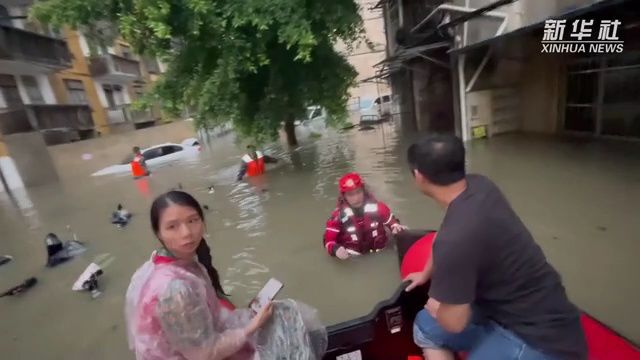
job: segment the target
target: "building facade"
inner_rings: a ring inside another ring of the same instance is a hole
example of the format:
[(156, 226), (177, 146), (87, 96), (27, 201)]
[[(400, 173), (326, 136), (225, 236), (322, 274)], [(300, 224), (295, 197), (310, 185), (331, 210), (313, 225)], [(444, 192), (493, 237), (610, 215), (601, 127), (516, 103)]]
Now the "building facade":
[[(389, 55), (379, 71), (380, 76), (388, 79), (395, 94), (401, 95), (405, 122), (425, 131), (454, 131), (466, 140), (514, 131), (553, 134), (572, 134), (598, 138), (609, 137), (628, 139), (640, 139), (640, 110), (632, 98), (640, 86), (640, 56), (638, 50), (640, 11), (638, 2), (623, 0), (552, 0), (546, 1), (524, 0), (468, 0), (446, 1), (389, 0), (380, 2), (385, 11)], [(542, 43), (546, 19), (564, 20), (567, 26), (565, 31), (570, 32), (574, 21), (621, 21), (619, 34), (624, 41), (624, 51), (617, 53), (544, 53)], [(434, 71), (442, 72), (439, 80), (433, 78)], [(434, 118), (449, 124), (434, 123)], [(441, 96), (448, 92), (449, 102)], [(447, 110), (442, 107), (443, 99), (447, 103)]]
[(60, 31), (29, 20), (27, 16), (32, 0), (0, 0), (0, 177), (2, 190), (44, 184), (56, 179), (56, 172), (46, 146), (86, 139), (98, 136), (152, 126), (161, 120), (161, 114), (158, 108), (142, 111), (133, 109), (130, 104), (145, 93), (164, 68), (157, 60), (134, 55), (126, 42), (117, 41), (110, 47), (91, 53), (85, 37), (80, 32), (68, 30)]
[(384, 21), (383, 12), (380, 7), (375, 7), (378, 1), (372, 0), (356, 0), (360, 10), (367, 42), (362, 42), (354, 45), (352, 49), (348, 49), (344, 44), (337, 44), (337, 50), (343, 53), (354, 67), (358, 73), (355, 85), (350, 91), (352, 101), (350, 106), (353, 110), (369, 107), (378, 97), (390, 94), (390, 89), (387, 83), (375, 79), (375, 65), (384, 59), (386, 55), (386, 37), (384, 27)]

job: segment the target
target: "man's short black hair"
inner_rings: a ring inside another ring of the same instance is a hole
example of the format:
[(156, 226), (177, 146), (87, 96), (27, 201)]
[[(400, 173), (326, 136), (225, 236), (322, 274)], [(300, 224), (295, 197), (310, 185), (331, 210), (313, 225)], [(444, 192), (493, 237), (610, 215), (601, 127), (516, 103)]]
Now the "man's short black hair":
[(462, 141), (454, 135), (444, 134), (435, 134), (427, 136), (410, 146), (407, 152), (407, 160), (412, 171), (417, 170), (431, 182), (437, 185), (443, 186), (452, 184), (465, 178), (466, 173), (465, 168), (465, 149)]
[(134, 146), (133, 148), (133, 152), (136, 153), (140, 152), (140, 147), (138, 146)]

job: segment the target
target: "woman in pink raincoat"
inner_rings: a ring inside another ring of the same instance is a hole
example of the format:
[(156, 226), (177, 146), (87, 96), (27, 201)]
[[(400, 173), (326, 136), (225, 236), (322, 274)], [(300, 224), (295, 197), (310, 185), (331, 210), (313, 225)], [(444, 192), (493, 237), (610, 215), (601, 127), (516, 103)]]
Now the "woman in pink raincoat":
[(189, 194), (179, 191), (171, 191), (157, 198), (151, 206), (151, 226), (162, 246), (133, 276), (126, 295), (126, 315), (130, 345), (138, 360), (190, 360), (257, 359), (257, 354), (253, 351), (254, 335), (272, 315), (271, 303), (255, 316), (248, 310), (230, 310), (221, 303), (204, 268), (196, 260), (196, 250), (202, 240), (205, 229), (203, 212), (198, 202)]

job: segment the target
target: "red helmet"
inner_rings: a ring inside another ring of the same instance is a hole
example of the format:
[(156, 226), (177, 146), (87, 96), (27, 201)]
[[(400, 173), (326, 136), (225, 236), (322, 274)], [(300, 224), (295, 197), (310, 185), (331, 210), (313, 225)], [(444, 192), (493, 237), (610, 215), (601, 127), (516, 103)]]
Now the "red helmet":
[(355, 190), (364, 186), (364, 183), (361, 177), (357, 173), (353, 172), (343, 175), (339, 181), (339, 187), (341, 194), (349, 191)]

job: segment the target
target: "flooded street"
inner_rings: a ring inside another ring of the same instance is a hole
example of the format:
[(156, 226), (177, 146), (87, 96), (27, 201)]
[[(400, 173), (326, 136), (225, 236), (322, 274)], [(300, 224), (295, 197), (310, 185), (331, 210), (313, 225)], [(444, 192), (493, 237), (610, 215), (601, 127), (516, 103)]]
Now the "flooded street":
[[(260, 182), (234, 182), (242, 151), (231, 134), (207, 142), (196, 160), (175, 163), (155, 170), (149, 179), (134, 181), (129, 175), (97, 177), (78, 174), (63, 176), (60, 183), (16, 194), (17, 208), (4, 193), (0, 195), (0, 254), (11, 254), (15, 260), (0, 268), (0, 290), (13, 286), (34, 275), (40, 282), (24, 295), (0, 299), (0, 352), (14, 359), (133, 359), (127, 347), (123, 313), (124, 294), (132, 274), (158, 245), (150, 229), (148, 210), (154, 196), (179, 185), (207, 206), (208, 240), (224, 286), (235, 305), (244, 306), (271, 276), (285, 283), (280, 297), (293, 297), (318, 308), (325, 324), (332, 324), (368, 313), (377, 302), (389, 296), (399, 284), (398, 260), (393, 250), (343, 263), (328, 257), (321, 243), (325, 222), (335, 206), (338, 177), (347, 171), (359, 171), (376, 196), (387, 203), (404, 224), (417, 229), (437, 227), (444, 212), (415, 189), (405, 162), (405, 150), (414, 138), (402, 134), (396, 124), (386, 124), (371, 131), (328, 132), (319, 138), (302, 138), (300, 147), (293, 152), (280, 145), (267, 146), (265, 153), (282, 159)], [(511, 135), (468, 144), (469, 171), (482, 173), (496, 181), (563, 277), (571, 297), (580, 307), (634, 341), (640, 342), (640, 313), (634, 308), (640, 301), (638, 282), (640, 245), (640, 145), (633, 143), (602, 143)], [(42, 238), (50, 231), (67, 240), (72, 238), (71, 231), (88, 244), (88, 251), (76, 259), (52, 269), (45, 268), (46, 256)], [(71, 292), (72, 284), (87, 265), (97, 257), (111, 259), (101, 279), (102, 296), (93, 301), (87, 293)], [(120, 202), (135, 215), (127, 228), (118, 229), (109, 223), (110, 214)], [(209, 185), (216, 186), (214, 195), (207, 192)], [(117, 152), (126, 154), (126, 146)]]

